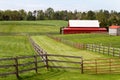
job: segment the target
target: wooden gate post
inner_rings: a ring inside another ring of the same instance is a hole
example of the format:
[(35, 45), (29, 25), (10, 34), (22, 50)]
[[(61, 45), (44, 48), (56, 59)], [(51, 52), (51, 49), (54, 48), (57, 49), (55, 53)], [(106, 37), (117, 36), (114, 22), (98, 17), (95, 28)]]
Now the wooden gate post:
[(45, 53), (45, 59), (46, 65), (47, 71), (49, 67), (48, 63), (48, 60), (47, 53)]
[(81, 58), (81, 74), (85, 73), (84, 72), (83, 65), (83, 58)]
[(14, 58), (15, 62), (15, 68), (16, 72), (15, 73), (17, 78), (19, 78), (19, 74), (18, 65), (18, 58), (16, 58), (18, 57)]
[(35, 66), (35, 72), (38, 73), (37, 61), (37, 56), (34, 56)]

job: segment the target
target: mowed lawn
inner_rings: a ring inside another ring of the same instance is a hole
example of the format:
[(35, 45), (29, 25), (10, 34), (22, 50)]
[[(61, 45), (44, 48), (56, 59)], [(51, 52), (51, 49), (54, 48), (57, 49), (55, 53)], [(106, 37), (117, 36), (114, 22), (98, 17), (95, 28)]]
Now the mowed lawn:
[[(44, 36), (32, 36), (33, 40), (38, 44), (41, 46), (39, 47), (41, 47), (50, 54), (57, 54), (66, 55), (79, 56), (83, 56), (84, 59), (88, 59), (101, 58), (106, 58), (108, 57), (101, 54), (91, 52), (83, 50), (80, 50), (69, 46), (62, 43), (56, 41), (48, 37), (43, 35)], [(32, 78), (39, 80), (97, 80), (95, 79), (100, 80), (118, 80), (120, 77), (120, 76), (116, 74), (117, 75), (113, 74), (107, 74), (101, 75), (103, 74), (96, 75), (86, 74), (82, 74), (81, 75), (80, 70), (75, 70), (74, 72), (70, 72), (72, 71), (68, 69), (69, 70), (61, 70), (53, 69), (55, 70), (50, 70), (42, 73), (41, 71), (41, 75), (37, 76), (39, 75), (36, 75)], [(53, 57), (49, 59), (65, 60), (72, 61), (75, 59), (64, 59)], [(72, 66), (74, 65), (66, 64), (60, 65), (62, 64), (58, 63), (54, 64), (56, 63), (52, 64), (53, 65), (59, 66), (57, 65), (64, 66)], [(28, 79), (32, 80), (33, 79), (27, 78)], [(79, 65), (76, 66), (80, 67)]]
[(34, 55), (35, 52), (34, 51), (30, 43), (29, 44), (29, 40), (27, 36), (0, 36), (0, 58), (7, 57), (13, 57), (25, 55)]
[(77, 49), (64, 44), (56, 41), (46, 36), (32, 36), (32, 37), (36, 43), (40, 45), (47, 53), (48, 51), (48, 54), (57, 54), (66, 55), (77, 56), (81, 56), (85, 59), (100, 58), (101, 57), (102, 58), (105, 56), (95, 53), (84, 50)]
[(60, 37), (60, 38), (74, 42), (80, 43), (91, 44), (101, 44), (105, 46), (110, 46), (118, 48), (120, 48), (120, 36), (111, 36), (108, 34), (70, 34), (66, 35), (58, 35), (55, 37)]
[[(46, 21), (1, 21), (0, 24), (0, 33), (17, 33), (24, 34), (22, 33), (33, 34), (37, 34), (35, 33), (44, 34), (53, 33), (58, 34), (59, 32), (59, 28), (63, 26), (67, 26), (67, 21), (52, 20), (48, 20)], [(41, 74), (37, 74), (33, 71), (24, 73), (25, 74), (20, 74), (20, 79), (18, 80), (97, 80), (119, 80), (120, 78), (120, 77), (118, 74), (114, 75), (113, 74), (97, 75), (81, 74), (79, 70), (73, 72), (69, 71), (56, 69), (52, 70), (40, 69), (39, 72)], [(46, 51), (50, 54), (55, 54), (68, 55), (79, 56), (83, 56), (84, 59), (103, 58), (109, 57), (101, 54), (91, 52), (83, 50), (80, 50), (69, 46), (51, 39), (44, 35), (41, 35), (37, 36), (32, 36), (33, 39)], [(12, 57), (26, 55), (34, 55), (35, 52), (34, 51), (27, 37), (28, 36), (10, 36), (6, 35), (8, 36), (0, 36), (0, 57)], [(14, 74), (10, 76), (0, 77), (0, 80), (17, 80)], [(69, 60), (75, 60), (73, 59), (66, 59), (51, 57), (51, 59)], [(58, 63), (57, 63), (53, 65), (62, 65)], [(64, 66), (68, 65), (69, 66), (68, 64), (61, 64)], [(78, 63), (77, 67), (81, 66)], [(74, 40), (76, 38), (73, 38), (73, 39)], [(72, 35), (71, 40), (73, 36)], [(68, 35), (63, 35), (66, 36)], [(31, 67), (33, 66), (28, 66)], [(25, 62), (24, 60), (23, 62)], [(74, 66), (73, 64), (72, 66)], [(78, 40), (79, 42), (79, 39)]]
[(41, 21), (0, 21), (0, 32), (5, 33), (21, 33), (36, 34), (34, 33), (38, 34), (37, 33), (41, 34), (54, 33), (58, 34), (60, 29), (60, 27), (67, 26), (67, 21), (55, 20), (44, 20), (46, 21), (43, 20)]

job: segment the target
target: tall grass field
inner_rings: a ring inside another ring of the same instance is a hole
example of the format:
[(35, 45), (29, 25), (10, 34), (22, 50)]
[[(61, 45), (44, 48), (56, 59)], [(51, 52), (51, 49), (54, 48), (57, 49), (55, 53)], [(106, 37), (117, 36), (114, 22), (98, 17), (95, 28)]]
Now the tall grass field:
[[(111, 45), (115, 47), (119, 47), (119, 42), (118, 44), (119, 39), (120, 38), (116, 36), (112, 36), (101, 34), (76, 34), (64, 35), (60, 35), (59, 32), (60, 27), (67, 26), (67, 21), (55, 20), (45, 20), (41, 21), (1, 21), (0, 24), (0, 58), (11, 57), (21, 56), (28, 55), (35, 55), (36, 53), (33, 48), (29, 41), (28, 36), (29, 34), (35, 42), (42, 48), (50, 54), (57, 54), (66, 55), (77, 56), (81, 56), (86, 59), (103, 58), (109, 58), (111, 57), (102, 54), (94, 53), (96, 52), (91, 52), (84, 50), (80, 50), (69, 46), (62, 43), (56, 41), (46, 36), (46, 34), (55, 34), (53, 35), (64, 39), (66, 39), (74, 42), (85, 43), (101, 43), (107, 45), (111, 44)], [(75, 71), (72, 71), (64, 69), (65, 70), (57, 69), (51, 69), (47, 70), (43, 68), (44, 69), (39, 69), (38, 74), (37, 74), (33, 71), (27, 72), (23, 74), (20, 74), (20, 76), (19, 80), (119, 80), (120, 78), (119, 74), (102, 74), (96, 75), (86, 74), (82, 74), (81, 75), (80, 70)], [(15, 75), (12, 75), (8, 76), (0, 77), (0, 80), (17, 80)], [(67, 66), (70, 64), (64, 64), (55, 63), (49, 65), (58, 65)], [(62, 60), (75, 61), (75, 59), (69, 59), (57, 58), (57, 59)], [(20, 61), (20, 63), (28, 61), (30, 61), (31, 60), (28, 60), (24, 61)], [(79, 67), (81, 65), (77, 64), (79, 65), (70, 65)], [(6, 68), (7, 69), (2, 69), (0, 70), (1, 72), (8, 69)], [(49, 59), (56, 59), (54, 56)], [(7, 71), (11, 70), (15, 70), (11, 68)], [(22, 67), (23, 69), (28, 67), (26, 67)], [(28, 66), (31, 67), (34, 65), (30, 65), (32, 66)], [(2, 64), (7, 64), (5, 63), (4, 63)]]

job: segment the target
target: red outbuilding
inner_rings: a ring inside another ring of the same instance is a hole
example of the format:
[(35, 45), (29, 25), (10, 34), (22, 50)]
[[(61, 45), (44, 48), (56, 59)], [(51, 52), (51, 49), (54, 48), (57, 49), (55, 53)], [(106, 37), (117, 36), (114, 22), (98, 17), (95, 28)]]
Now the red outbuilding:
[(107, 32), (107, 29), (105, 28), (101, 28), (100, 29), (98, 20), (69, 20), (68, 25), (67, 27), (63, 28), (62, 27), (60, 32), (63, 34), (71, 34), (84, 33), (89, 33), (102, 32)]

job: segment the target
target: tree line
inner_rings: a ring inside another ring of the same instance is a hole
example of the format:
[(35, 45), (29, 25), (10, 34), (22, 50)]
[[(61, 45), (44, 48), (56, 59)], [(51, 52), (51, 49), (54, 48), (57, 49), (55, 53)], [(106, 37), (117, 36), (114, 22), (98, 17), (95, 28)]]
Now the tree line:
[(70, 19), (74, 19), (87, 20), (99, 20), (100, 24), (101, 27), (105, 27), (109, 26), (113, 24), (118, 25), (120, 25), (120, 12), (114, 11), (103, 10), (95, 11), (90, 10), (85, 12), (80, 12), (76, 10), (74, 11), (63, 10), (59, 11), (54, 11), (54, 9), (52, 8), (47, 8), (45, 11), (41, 10), (28, 11), (28, 12), (22, 9), (20, 10), (0, 10), (0, 21), (5, 21), (3, 20), (7, 21), (22, 20), (66, 20), (66, 21)]

